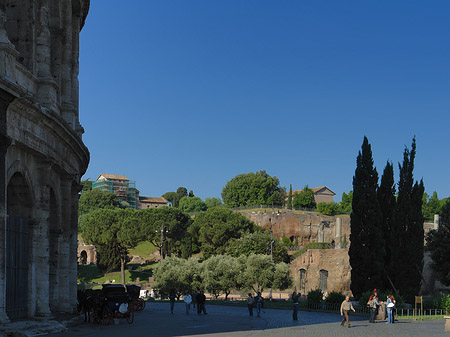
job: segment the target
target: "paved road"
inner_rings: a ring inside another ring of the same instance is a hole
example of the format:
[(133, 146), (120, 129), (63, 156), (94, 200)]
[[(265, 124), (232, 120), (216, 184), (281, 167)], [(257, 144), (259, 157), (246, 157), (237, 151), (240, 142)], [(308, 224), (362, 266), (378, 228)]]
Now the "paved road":
[(213, 306), (207, 306), (208, 315), (199, 315), (191, 311), (191, 315), (186, 315), (184, 311), (184, 304), (176, 304), (174, 315), (170, 314), (169, 304), (161, 303), (147, 303), (149, 304), (143, 312), (136, 313), (135, 322), (129, 326), (123, 318), (118, 325), (100, 326), (93, 324), (87, 324), (70, 328), (67, 332), (49, 335), (67, 337), (96, 336), (103, 337), (115, 336), (136, 337), (140, 336), (173, 337), (183, 336), (248, 337), (260, 337), (321, 336), (389, 336), (402, 337), (425, 336), (441, 336), (450, 337), (450, 333), (444, 333), (444, 321), (440, 320), (417, 322), (406, 320), (388, 326), (385, 322), (369, 324), (367, 320), (359, 317), (352, 316), (352, 329), (340, 327), (341, 316), (334, 314), (316, 313), (299, 311), (299, 318), (297, 322), (292, 321), (292, 312), (285, 310), (265, 310), (261, 318), (249, 317), (247, 309), (239, 307)]

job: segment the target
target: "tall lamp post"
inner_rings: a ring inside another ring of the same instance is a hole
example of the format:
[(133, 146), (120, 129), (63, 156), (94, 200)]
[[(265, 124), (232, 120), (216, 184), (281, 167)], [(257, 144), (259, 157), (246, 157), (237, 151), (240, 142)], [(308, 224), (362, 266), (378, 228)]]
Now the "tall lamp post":
[[(160, 256), (161, 262), (164, 258), (164, 254), (163, 250), (164, 244), (164, 234), (166, 229), (163, 224), (160, 230), (161, 235), (160, 238)], [(159, 230), (155, 231), (158, 232), (158, 231)]]

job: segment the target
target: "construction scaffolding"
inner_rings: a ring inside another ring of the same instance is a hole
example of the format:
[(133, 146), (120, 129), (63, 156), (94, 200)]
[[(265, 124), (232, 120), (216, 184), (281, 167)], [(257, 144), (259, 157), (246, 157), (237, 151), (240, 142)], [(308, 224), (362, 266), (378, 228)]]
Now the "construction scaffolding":
[(99, 189), (105, 191), (113, 192), (116, 196), (118, 200), (128, 203), (128, 207), (136, 209), (136, 185), (135, 181), (123, 180), (99, 180), (101, 181), (96, 181), (92, 183), (92, 189)]

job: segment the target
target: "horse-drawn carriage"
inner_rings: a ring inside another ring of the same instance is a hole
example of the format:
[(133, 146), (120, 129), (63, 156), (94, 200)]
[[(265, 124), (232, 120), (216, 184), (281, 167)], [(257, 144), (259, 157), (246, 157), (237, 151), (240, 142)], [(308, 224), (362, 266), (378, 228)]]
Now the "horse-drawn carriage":
[(134, 312), (142, 310), (145, 306), (145, 302), (139, 298), (140, 287), (135, 285), (128, 285), (125, 287), (121, 284), (103, 284), (101, 290), (92, 290), (90, 289), (78, 292), (79, 310), (85, 313), (85, 321), (90, 321), (90, 317), (92, 312), (93, 321), (102, 324), (107, 325), (116, 319), (125, 318), (130, 325), (134, 320)]

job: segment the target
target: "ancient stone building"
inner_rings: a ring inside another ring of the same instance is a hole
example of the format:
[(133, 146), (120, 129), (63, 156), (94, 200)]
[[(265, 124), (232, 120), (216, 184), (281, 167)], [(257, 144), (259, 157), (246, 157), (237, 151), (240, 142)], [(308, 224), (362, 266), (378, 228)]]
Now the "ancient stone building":
[(97, 253), (96, 248), (95, 246), (91, 244), (87, 244), (80, 238), (78, 238), (78, 244), (77, 251), (78, 259), (78, 263), (82, 265), (93, 264), (97, 264)]
[[(312, 212), (295, 212), (284, 209), (265, 210), (258, 211), (241, 211), (242, 214), (260, 226), (272, 231), (275, 238), (288, 237), (292, 243), (297, 242), (300, 247), (304, 247), (303, 253), (292, 261), (290, 266), (294, 279), (296, 289), (304, 294), (319, 287), (325, 293), (336, 291), (346, 294), (350, 294), (351, 270), (348, 253), (350, 230), (350, 217), (345, 215), (327, 216)], [(421, 294), (427, 295), (442, 291), (448, 291), (449, 287), (445, 287), (436, 280), (436, 276), (431, 267), (432, 261), (428, 252), (424, 255), (423, 280)], [(437, 214), (433, 223), (423, 223), (425, 234), (430, 230), (438, 228), (439, 218)], [(307, 245), (313, 243), (324, 243), (324, 247), (317, 245), (313, 247)], [(295, 250), (290, 252), (295, 254)]]
[(88, 165), (89, 153), (81, 138), (83, 131), (78, 119), (78, 76), (79, 34), (88, 12), (89, 0), (1, 0), (0, 5), (0, 323), (23, 317), (48, 316), (57, 311), (72, 312), (76, 306), (77, 238), (77, 217), (79, 182)]

